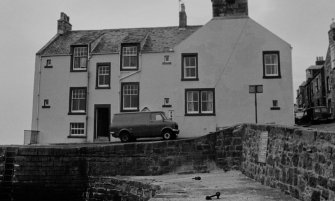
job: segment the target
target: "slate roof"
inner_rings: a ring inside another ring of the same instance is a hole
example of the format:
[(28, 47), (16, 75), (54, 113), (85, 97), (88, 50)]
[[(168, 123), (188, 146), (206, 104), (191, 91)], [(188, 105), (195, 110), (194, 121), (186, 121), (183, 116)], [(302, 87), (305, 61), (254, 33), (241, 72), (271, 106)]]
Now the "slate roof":
[(86, 45), (90, 43), (91, 47), (90, 51), (94, 54), (109, 53), (119, 53), (120, 43), (140, 43), (142, 52), (164, 52), (169, 49), (172, 48), (191, 35), (202, 26), (189, 26), (183, 30), (176, 26), (174, 27), (165, 27), (143, 28), (118, 29), (100, 30), (96, 30), (70, 31), (62, 35), (57, 36), (57, 37), (38, 52), (39, 55), (63, 55), (70, 54), (71, 49), (71, 45)]

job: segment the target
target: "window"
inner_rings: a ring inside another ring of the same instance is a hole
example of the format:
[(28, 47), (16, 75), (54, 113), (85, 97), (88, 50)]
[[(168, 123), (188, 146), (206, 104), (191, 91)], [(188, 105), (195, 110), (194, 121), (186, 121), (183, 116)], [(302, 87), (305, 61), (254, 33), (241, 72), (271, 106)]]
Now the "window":
[(269, 109), (274, 110), (280, 110), (280, 107), (278, 105), (278, 100), (273, 100), (272, 103), (272, 107)]
[(86, 87), (71, 87), (70, 90), (70, 101), (69, 110), (69, 114), (85, 114), (86, 112), (86, 91), (87, 91)]
[(139, 83), (122, 83), (121, 86), (121, 112), (138, 111), (139, 111)]
[(47, 59), (46, 62), (45, 68), (52, 68), (51, 59)]
[(327, 92), (330, 92), (330, 80), (328, 76), (327, 79)]
[(164, 64), (171, 64), (170, 57), (169, 55), (164, 55), (163, 65)]
[(185, 115), (189, 116), (194, 115), (215, 115), (215, 90), (213, 89), (186, 89), (185, 92)]
[(110, 88), (110, 63), (99, 63), (97, 64), (96, 79), (96, 88), (99, 89), (103, 89)]
[(87, 46), (82, 46), (78, 47), (73, 47), (72, 52), (73, 50), (72, 61), (72, 66), (71, 70), (72, 72), (77, 71), (86, 71), (87, 69), (87, 64), (88, 50)]
[(194, 81), (199, 80), (198, 77), (198, 57), (197, 53), (192, 53), (188, 54), (184, 53), (186, 54), (182, 54), (182, 81)]
[(279, 51), (266, 51), (264, 52), (263, 53), (263, 78), (281, 78), (280, 69), (280, 60)]
[(44, 99), (42, 108), (50, 108), (49, 101), (49, 99)]
[(139, 45), (137, 44), (123, 44), (121, 49), (121, 71), (132, 70), (138, 70), (139, 56), (138, 52), (139, 50)]
[(161, 114), (151, 114), (151, 120), (154, 121), (163, 121), (163, 118)]
[(70, 123), (70, 134), (71, 136), (75, 135), (76, 137), (76, 135), (80, 136), (85, 135), (85, 124), (83, 123)]
[(316, 88), (316, 92), (320, 91), (319, 90), (319, 80), (320, 79), (316, 78), (316, 84), (315, 82), (316, 87), (315, 85)]

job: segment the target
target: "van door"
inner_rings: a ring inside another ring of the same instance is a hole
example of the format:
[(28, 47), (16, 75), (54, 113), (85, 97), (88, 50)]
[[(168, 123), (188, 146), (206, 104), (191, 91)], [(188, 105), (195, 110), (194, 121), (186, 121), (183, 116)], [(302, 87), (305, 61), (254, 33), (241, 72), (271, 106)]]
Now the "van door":
[(158, 137), (161, 136), (161, 131), (164, 125), (164, 120), (163, 116), (159, 113), (151, 113), (150, 118), (149, 131), (150, 129), (150, 136), (154, 137)]

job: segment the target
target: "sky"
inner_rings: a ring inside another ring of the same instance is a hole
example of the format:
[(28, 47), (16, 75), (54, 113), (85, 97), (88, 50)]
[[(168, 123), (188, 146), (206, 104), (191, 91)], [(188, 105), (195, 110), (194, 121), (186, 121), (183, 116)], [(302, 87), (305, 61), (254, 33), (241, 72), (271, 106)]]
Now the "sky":
[[(0, 114), (0, 144), (23, 144), (24, 130), (30, 130), (31, 124), (33, 86), (35, 58), (36, 52), (41, 48), (57, 33), (57, 21), (60, 16), (60, 12), (65, 12), (70, 18), (73, 30), (85, 30), (104, 29), (146, 27), (178, 26), (179, 8), (178, 0), (56, 0), (0, 0)], [(335, 0), (249, 0), (249, 16), (260, 24), (286, 41), (293, 47), (292, 56), (294, 92), (305, 79), (305, 69), (314, 64), (317, 56), (326, 56), (328, 45), (328, 35), (329, 27), (335, 15)], [(189, 25), (205, 25), (212, 17), (211, 0), (184, 0)]]

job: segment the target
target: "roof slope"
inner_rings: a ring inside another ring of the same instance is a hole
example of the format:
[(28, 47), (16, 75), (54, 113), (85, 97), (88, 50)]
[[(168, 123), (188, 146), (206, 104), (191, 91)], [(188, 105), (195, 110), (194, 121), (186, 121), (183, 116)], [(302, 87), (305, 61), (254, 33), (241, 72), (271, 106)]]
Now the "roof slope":
[(163, 52), (175, 46), (192, 34), (202, 26), (189, 26), (185, 29), (179, 29), (179, 27), (166, 27), (144, 28), (117, 29), (99, 30), (71, 31), (57, 37), (48, 45), (40, 50), (37, 54), (42, 55), (64, 55), (71, 53), (71, 45), (90, 45), (92, 54), (115, 53), (119, 53), (119, 48), (121, 43), (140, 43), (142, 52)]

